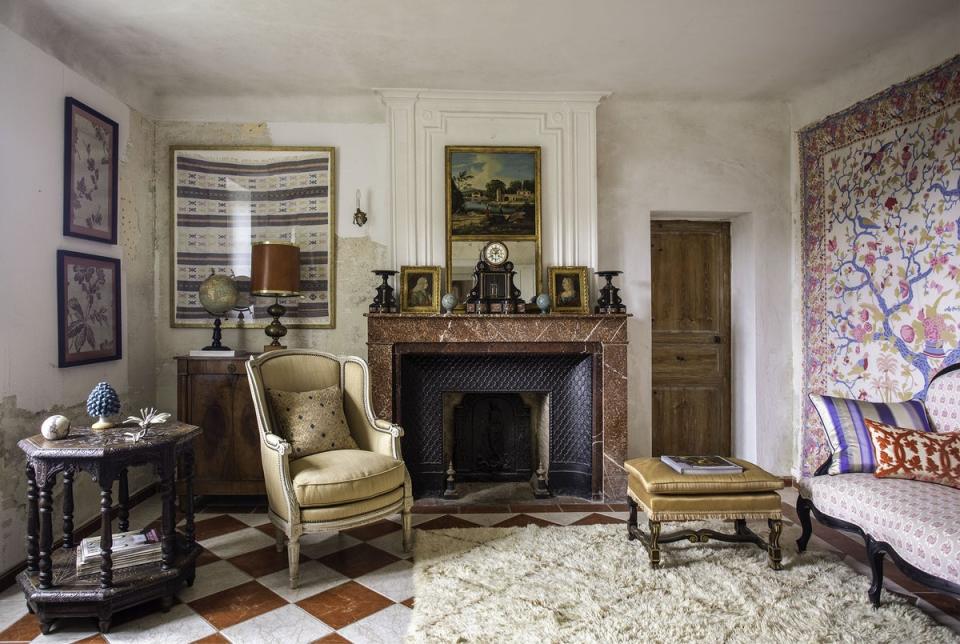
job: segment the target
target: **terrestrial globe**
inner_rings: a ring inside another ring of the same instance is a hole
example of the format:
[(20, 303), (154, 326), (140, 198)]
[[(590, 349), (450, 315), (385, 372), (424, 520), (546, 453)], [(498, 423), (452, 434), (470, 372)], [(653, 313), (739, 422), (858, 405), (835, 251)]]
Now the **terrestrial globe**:
[(220, 317), (233, 309), (239, 297), (239, 290), (235, 280), (230, 276), (223, 274), (213, 274), (202, 282), (198, 291), (199, 300), (204, 309), (213, 316)]

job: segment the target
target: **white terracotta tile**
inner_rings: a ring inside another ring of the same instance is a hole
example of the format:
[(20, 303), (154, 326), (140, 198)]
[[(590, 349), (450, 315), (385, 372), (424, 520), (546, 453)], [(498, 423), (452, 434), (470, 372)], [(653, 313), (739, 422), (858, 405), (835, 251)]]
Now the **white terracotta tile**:
[(115, 627), (104, 637), (112, 644), (180, 644), (202, 638), (215, 633), (217, 630), (185, 604), (177, 604), (167, 613), (158, 612)]
[(555, 523), (555, 524), (565, 526), (570, 525), (579, 520), (587, 516), (592, 513), (586, 512), (550, 512), (548, 513), (526, 513), (531, 516)]
[(274, 538), (255, 528), (245, 528), (198, 542), (205, 548), (209, 550), (221, 558), (225, 559), (275, 544)]
[(629, 516), (629, 512), (600, 512), (599, 514), (603, 515), (623, 521), (627, 521)]
[(20, 599), (9, 599), (0, 601), (0, 630), (3, 630), (24, 616), (27, 612), (26, 604), (18, 583), (11, 587), (20, 595)]
[(395, 604), (341, 629), (339, 633), (355, 644), (386, 644), (403, 641), (409, 626), (412, 614), (412, 610), (401, 604)]
[(411, 525), (414, 527), (437, 518), (444, 516), (442, 514), (428, 513), (416, 513), (411, 515)]
[(271, 521), (266, 513), (238, 513), (236, 514), (231, 514), (230, 516), (244, 523), (249, 526), (253, 527), (265, 524)]
[(54, 631), (48, 635), (39, 635), (32, 640), (31, 644), (66, 644), (70, 643), (93, 636), (98, 632), (95, 627), (96, 621), (92, 618), (77, 618), (75, 619), (60, 619), (55, 622)]
[(355, 579), (358, 582), (396, 602), (401, 602), (414, 596), (413, 571), (413, 565), (404, 559), (388, 565)]
[(411, 557), (413, 553), (412, 549), (408, 552), (404, 551), (402, 545), (402, 532), (393, 532), (367, 541), (368, 544), (378, 548), (402, 559), (407, 559)]
[(285, 599), (289, 602), (294, 603), (343, 583), (349, 579), (336, 571), (316, 561), (309, 561), (300, 563), (299, 572), (299, 585), (297, 589), (290, 589), (289, 584), (289, 570), (285, 568), (277, 572), (258, 578), (257, 581)]
[(252, 580), (251, 576), (227, 561), (222, 560), (196, 568), (196, 576), (192, 587), (184, 586), (177, 595), (182, 602), (190, 602)]
[(315, 559), (322, 557), (326, 555), (361, 543), (361, 541), (348, 535), (337, 532), (323, 532), (303, 535), (300, 540), (300, 546), (301, 554), (310, 558)]
[(223, 630), (220, 632), (232, 642), (239, 644), (260, 644), (266, 642), (281, 642), (285, 644), (299, 644), (314, 641), (334, 631), (330, 627), (295, 605), (289, 604)]

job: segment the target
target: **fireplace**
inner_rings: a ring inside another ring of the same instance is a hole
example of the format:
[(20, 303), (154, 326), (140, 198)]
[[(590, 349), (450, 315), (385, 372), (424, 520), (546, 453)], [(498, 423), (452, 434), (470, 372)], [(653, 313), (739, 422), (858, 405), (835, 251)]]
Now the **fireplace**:
[[(368, 352), (374, 413), (381, 418), (390, 418), (403, 426), (402, 452), (418, 497), (442, 495), (451, 460), (461, 482), (477, 478), (511, 480), (534, 476), (541, 464), (551, 492), (595, 499), (621, 499), (625, 496), (626, 420), (626, 315), (508, 315), (372, 314), (368, 316)], [(485, 456), (457, 457), (456, 442), (490, 447)], [(472, 428), (465, 433), (454, 431), (457, 406), (462, 414), (473, 414)], [(477, 419), (491, 413), (491, 396), (499, 401), (494, 404), (494, 436), (489, 435), (491, 423)], [(510, 427), (505, 431), (501, 423), (508, 417)]]
[[(507, 413), (506, 394), (512, 393), (522, 407), (521, 393), (548, 396), (547, 454), (538, 454), (546, 469), (549, 489), (555, 494), (591, 497), (593, 488), (594, 389), (593, 384), (594, 359), (591, 354), (567, 353), (545, 354), (486, 354), (468, 353), (469, 347), (456, 354), (405, 353), (400, 357), (399, 416), (403, 425), (417, 430), (407, 432), (402, 441), (404, 457), (417, 495), (441, 495), (446, 486), (447, 470), (451, 460), (456, 461), (461, 441), (478, 439), (459, 435), (454, 412), (454, 431), (444, 440), (444, 394), (470, 392), (464, 401), (500, 400), (497, 412), (502, 449), (508, 447), (502, 436)], [(515, 440), (507, 457), (514, 463), (531, 459), (530, 412), (524, 417), (526, 439), (522, 446)], [(489, 421), (472, 428), (482, 435), (493, 430)], [(480, 472), (473, 471), (470, 479), (458, 476), (457, 480), (484, 480)], [(516, 477), (490, 477), (485, 480), (521, 480)], [(529, 466), (526, 471), (529, 480), (531, 471)], [(460, 472), (455, 461), (454, 470)]]

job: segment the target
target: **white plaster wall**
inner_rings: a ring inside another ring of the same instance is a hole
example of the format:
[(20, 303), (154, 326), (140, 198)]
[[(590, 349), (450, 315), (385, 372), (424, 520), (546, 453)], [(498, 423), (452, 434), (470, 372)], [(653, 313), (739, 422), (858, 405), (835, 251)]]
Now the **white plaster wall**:
[[(39, 424), (48, 413), (65, 413), (76, 425), (89, 423), (82, 404), (92, 387), (101, 380), (109, 381), (117, 390), (126, 411), (153, 402), (155, 361), (152, 334), (153, 289), (152, 150), (153, 126), (124, 103), (0, 25), (0, 151), (0, 289), (8, 301), (0, 310), (0, 557), (0, 574), (24, 559), (25, 507), (24, 456), (16, 446), (17, 440), (39, 431)], [(63, 129), (65, 96), (73, 96), (119, 122), (120, 180), (118, 245), (111, 245), (62, 236)], [(66, 249), (120, 258), (122, 263), (123, 360), (59, 369), (57, 363), (56, 250)], [(97, 515), (100, 502), (93, 483), (81, 475), (76, 488), (76, 515), (78, 526)], [(136, 491), (153, 479), (149, 473), (140, 469), (131, 473), (131, 489)]]
[[(739, 426), (733, 430), (736, 454), (755, 457), (760, 465), (778, 474), (787, 474), (792, 467), (790, 305), (791, 232), (789, 202), (788, 110), (785, 104), (777, 102), (702, 103), (644, 101), (615, 96), (601, 103), (598, 114), (599, 263), (605, 268), (622, 268), (622, 297), (634, 316), (630, 322), (629, 456), (647, 455), (651, 448), (650, 213), (686, 213), (691, 217), (718, 217), (718, 212), (733, 220), (734, 251), (756, 249), (751, 259), (733, 264), (735, 275), (753, 275), (753, 289), (748, 282), (733, 285), (734, 294), (744, 305), (733, 307), (735, 337), (753, 337), (753, 351), (734, 355), (734, 415)], [(738, 315), (753, 308), (755, 319)]]
[(802, 298), (801, 233), (800, 226), (801, 208), (799, 152), (796, 134), (798, 130), (884, 90), (890, 86), (902, 82), (931, 68), (960, 53), (960, 2), (954, 9), (889, 43), (887, 47), (861, 64), (835, 75), (821, 83), (798, 92), (790, 99), (790, 180), (794, 257), (791, 299), (792, 311), (791, 345), (794, 356), (794, 416), (791, 421), (795, 430), (795, 474), (799, 474), (801, 417), (803, 400), (802, 323)]

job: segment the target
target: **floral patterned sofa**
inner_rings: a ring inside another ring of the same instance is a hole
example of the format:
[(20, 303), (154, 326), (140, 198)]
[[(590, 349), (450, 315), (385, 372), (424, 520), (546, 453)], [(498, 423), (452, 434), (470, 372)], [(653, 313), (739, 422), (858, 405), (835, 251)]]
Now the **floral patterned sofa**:
[[(934, 589), (960, 595), (960, 489), (927, 482), (876, 477), (871, 473), (828, 475), (829, 461), (821, 466), (812, 477), (801, 480), (797, 509), (803, 532), (797, 542), (800, 552), (804, 551), (812, 532), (811, 511), (821, 523), (837, 529), (855, 533), (863, 536), (873, 576), (868, 594), (874, 605), (879, 605), (883, 579), (883, 559), (887, 554), (907, 576)], [(932, 427), (938, 433), (960, 431), (960, 363), (944, 369), (935, 376), (928, 389), (925, 405)]]

